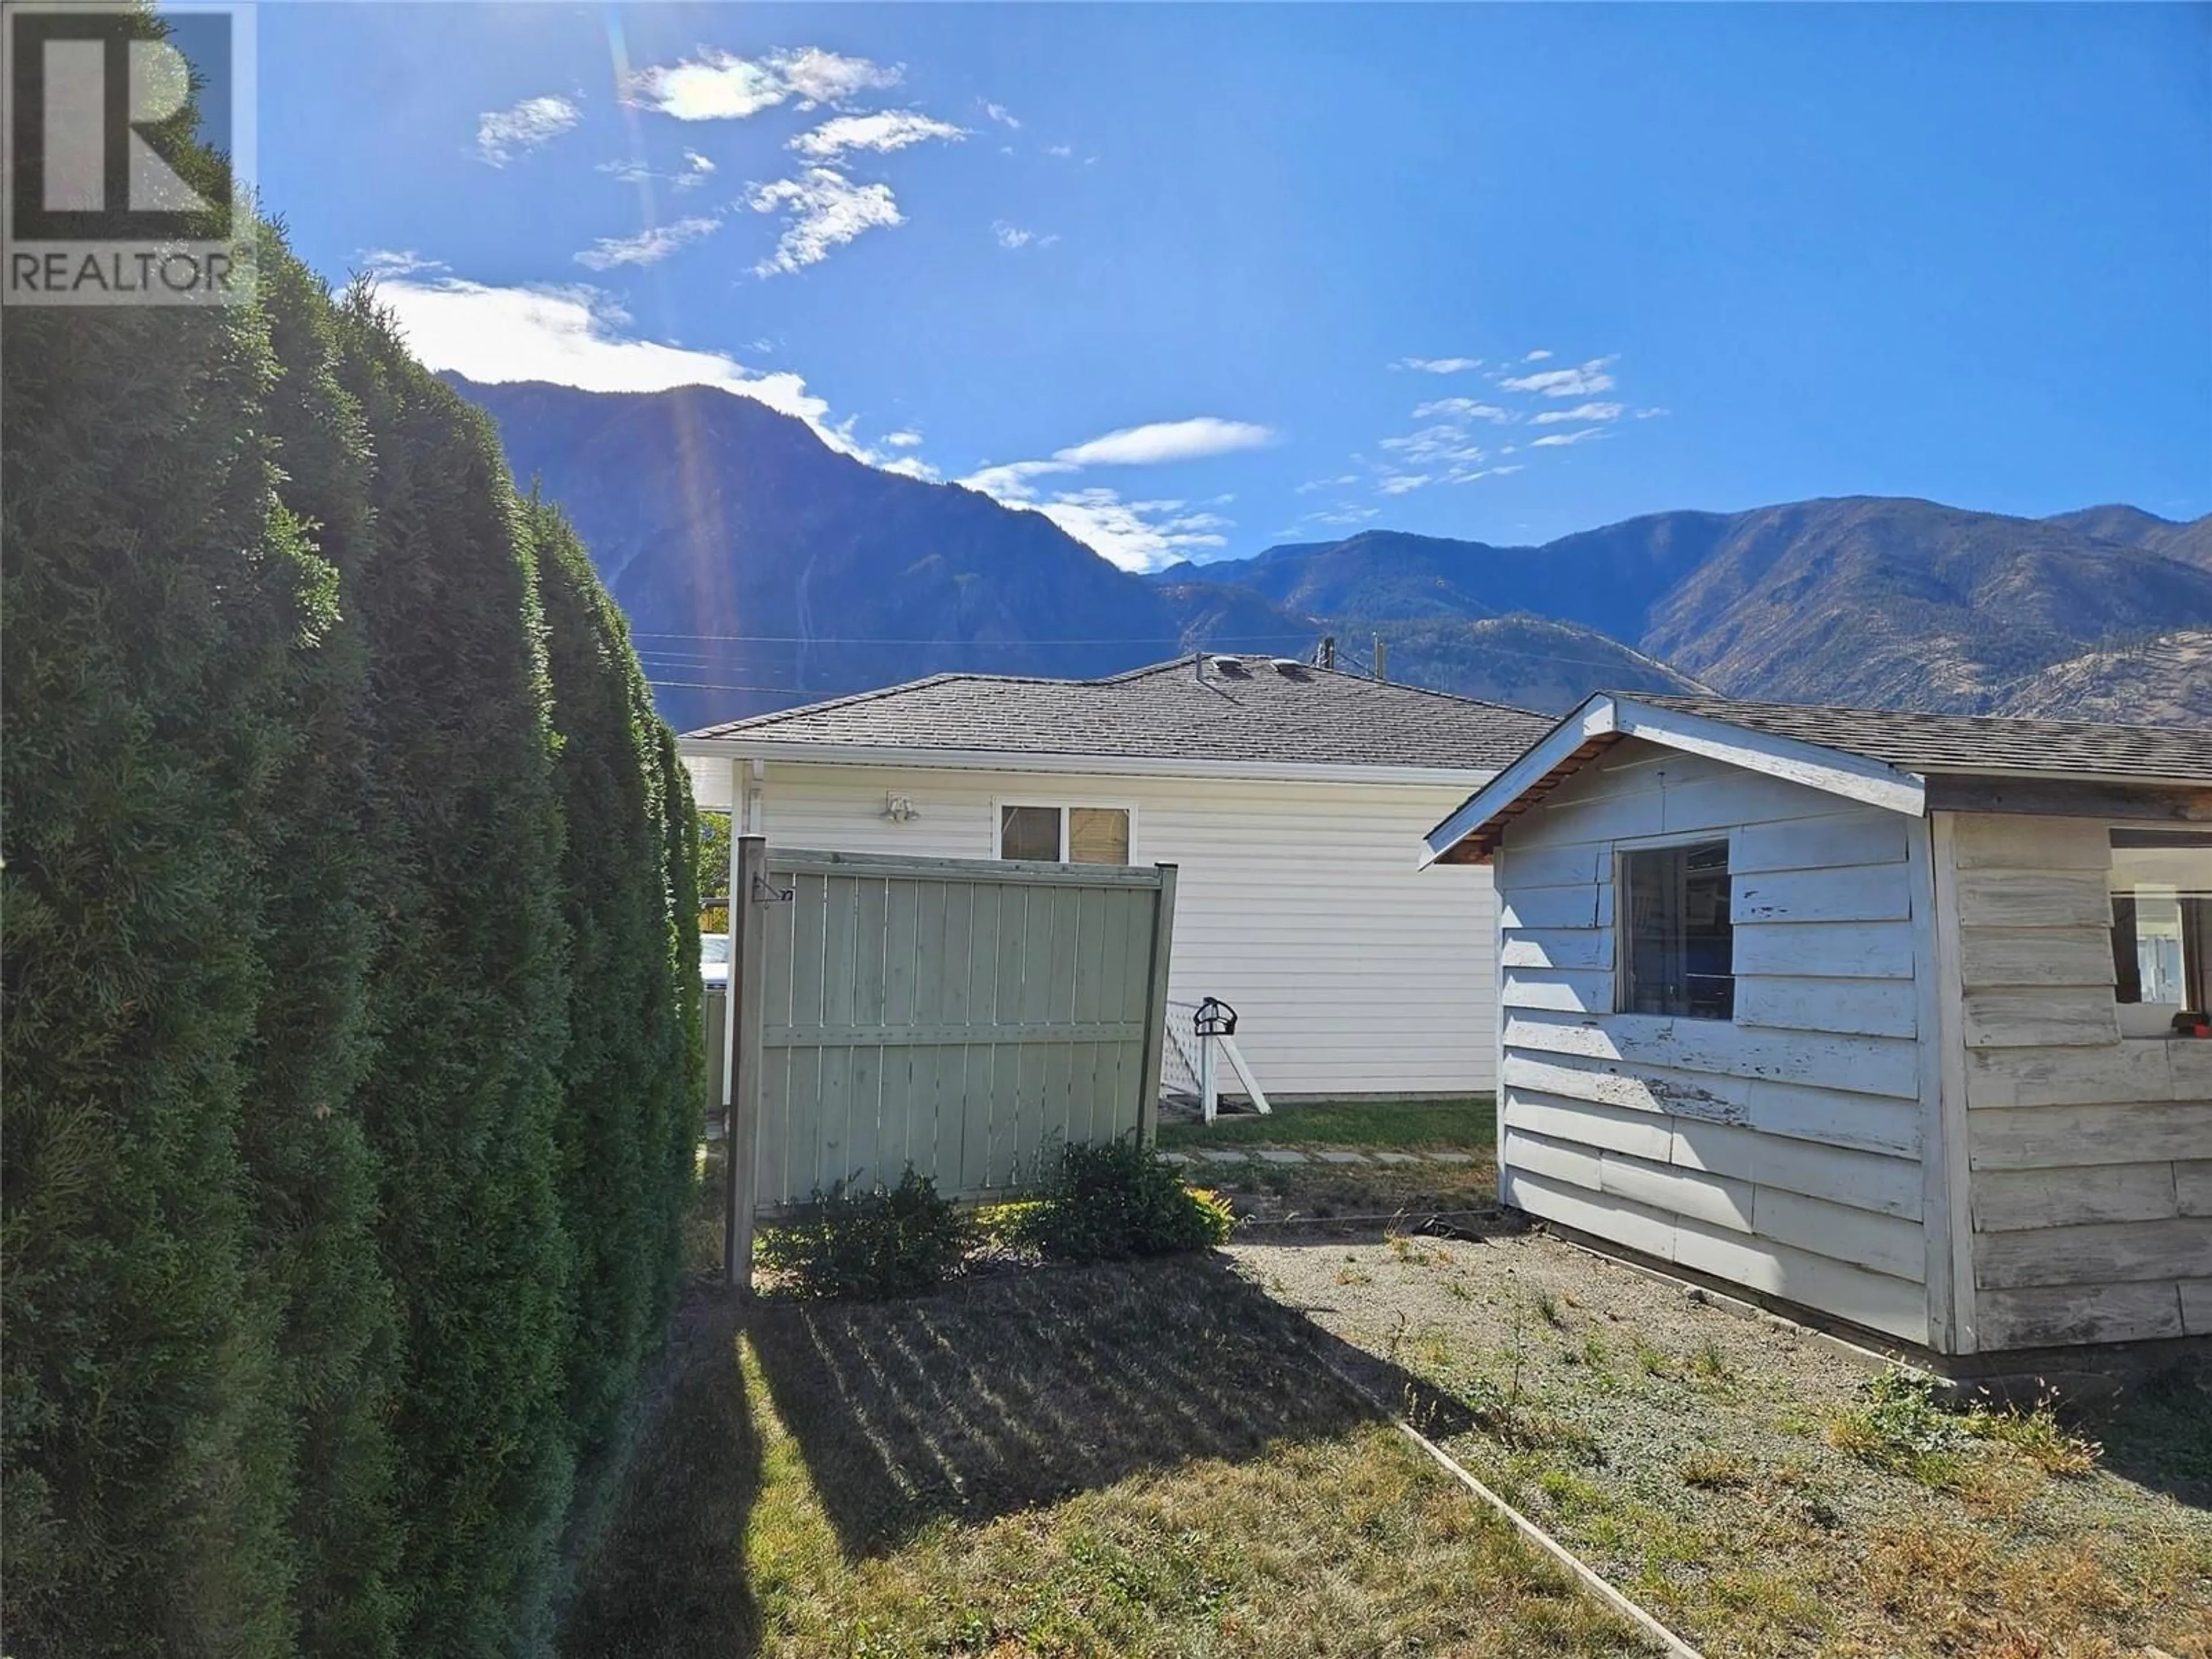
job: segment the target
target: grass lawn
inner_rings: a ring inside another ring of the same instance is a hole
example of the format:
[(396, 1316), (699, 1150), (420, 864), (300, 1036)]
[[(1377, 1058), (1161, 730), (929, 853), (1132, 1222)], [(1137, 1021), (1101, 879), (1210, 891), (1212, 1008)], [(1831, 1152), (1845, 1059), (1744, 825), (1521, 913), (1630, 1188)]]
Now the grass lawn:
[(1195, 1122), (1161, 1122), (1157, 1143), (1163, 1151), (1261, 1146), (1376, 1151), (1464, 1150), (1491, 1153), (1495, 1146), (1495, 1111), (1492, 1098), (1486, 1096), (1459, 1100), (1327, 1103), (1278, 1106), (1271, 1115), (1243, 1115), (1218, 1118), (1212, 1127)]
[(1590, 1655), (1644, 1652), (1638, 1638), (1412, 1449), (1333, 1365), (1354, 1366), (1364, 1389), (1425, 1411), (1439, 1433), (1460, 1426), (1453, 1406), (1327, 1335), (1207, 1255), (1126, 1266), (1019, 1271), (968, 1280), (931, 1296), (875, 1304), (757, 1303), (742, 1322), (721, 1306), (702, 1304), (563, 1627), (562, 1651), (574, 1656), (915, 1655)]
[[(1214, 1125), (1162, 1122), (1157, 1140), (1160, 1149), (1200, 1158), (1188, 1169), (1191, 1182), (1220, 1190), (1242, 1218), (1263, 1222), (1402, 1217), (1411, 1224), (1422, 1217), (1490, 1209), (1496, 1202), (1494, 1106), (1487, 1096), (1458, 1100), (1319, 1103), (1282, 1106), (1271, 1115), (1219, 1118)], [(1201, 1157), (1206, 1151), (1256, 1151), (1262, 1147), (1364, 1154), (1368, 1162), (1276, 1164), (1258, 1158), (1220, 1163)], [(1468, 1153), (1467, 1162), (1372, 1162), (1376, 1152), (1399, 1157), (1433, 1152)]]

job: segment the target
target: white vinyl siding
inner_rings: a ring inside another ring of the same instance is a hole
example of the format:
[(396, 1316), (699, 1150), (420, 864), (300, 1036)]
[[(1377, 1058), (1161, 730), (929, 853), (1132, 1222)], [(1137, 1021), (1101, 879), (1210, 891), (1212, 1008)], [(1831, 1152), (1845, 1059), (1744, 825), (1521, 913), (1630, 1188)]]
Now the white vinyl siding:
[[(1929, 1337), (1924, 1233), (1923, 1046), (1908, 821), (1809, 788), (1634, 739), (1620, 742), (1510, 823), (1496, 863), (1500, 919), (1503, 1193), (1519, 1208), (1653, 1255), (1917, 1342)], [(1735, 990), (1731, 1021), (1616, 1012), (1618, 854), (1694, 838), (1728, 838)]]
[[(1180, 866), (1170, 994), (1177, 1001), (1218, 996), (1239, 1011), (1238, 1044), (1271, 1097), (1474, 1093), (1494, 1087), (1493, 923), (1489, 872), (1476, 866), (1417, 870), (1422, 834), (1460, 803), (1482, 777), (1443, 785), (1322, 784), (831, 765), (770, 760), (761, 797), (770, 846), (991, 859), (997, 856), (997, 808), (1015, 802), (1128, 809), (1131, 863)], [(697, 759), (702, 804), (720, 805), (728, 788), (705, 777), (727, 763)], [(891, 794), (910, 799), (914, 815), (902, 823), (884, 815)]]

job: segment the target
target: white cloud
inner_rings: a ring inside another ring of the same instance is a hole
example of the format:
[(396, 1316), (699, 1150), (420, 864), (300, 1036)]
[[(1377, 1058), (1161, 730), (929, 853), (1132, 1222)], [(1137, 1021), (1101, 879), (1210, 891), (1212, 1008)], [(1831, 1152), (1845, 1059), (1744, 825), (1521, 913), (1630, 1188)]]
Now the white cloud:
[(1466, 428), (1447, 422), (1426, 427), (1409, 434), (1378, 440), (1378, 447), (1418, 465), (1446, 462), (1465, 464), (1479, 462), (1486, 458), (1486, 451), (1471, 442)]
[(361, 270), (380, 278), (395, 278), (417, 273), (442, 271), (447, 269), (444, 262), (426, 258), (414, 250), (367, 249), (357, 255)]
[(1072, 147), (1065, 144), (1048, 146), (1046, 152), (1048, 155), (1061, 159), (1071, 159), (1073, 155)]
[(481, 113), (476, 144), (480, 159), (495, 167), (502, 167), (517, 155), (538, 148), (574, 127), (580, 120), (580, 111), (572, 100), (556, 95), (544, 95), (524, 100), (505, 110)]
[(599, 238), (593, 247), (574, 255), (576, 262), (598, 271), (624, 265), (647, 265), (658, 263), (684, 245), (714, 233), (720, 226), (719, 218), (692, 216), (663, 226), (651, 227), (629, 238)]
[(884, 471), (930, 482), (938, 482), (941, 476), (939, 469), (915, 456), (904, 455), (879, 464), (879, 469)]
[(1539, 372), (1523, 376), (1504, 378), (1499, 383), (1504, 390), (1558, 398), (1589, 396), (1613, 390), (1616, 382), (1607, 370), (1616, 359), (1609, 356), (1590, 361), (1578, 368)]
[(848, 151), (860, 149), (884, 154), (930, 140), (959, 141), (968, 136), (963, 129), (913, 111), (886, 111), (861, 115), (840, 115), (790, 140), (787, 147), (817, 161), (836, 161)]
[(1625, 405), (1615, 402), (1584, 403), (1571, 409), (1540, 411), (1531, 417), (1531, 423), (1540, 425), (1574, 422), (1608, 422), (1617, 419), (1624, 411)]
[(448, 276), (428, 281), (402, 276), (380, 281), (375, 296), (394, 313), (413, 353), (433, 370), (450, 370), (486, 384), (539, 380), (597, 392), (649, 392), (697, 385), (748, 398), (803, 421), (834, 448), (866, 460), (873, 458), (842, 426), (830, 422), (826, 401), (807, 391), (803, 377), (790, 372), (757, 373), (725, 354), (678, 347), (632, 337), (621, 331), (629, 319), (606, 295), (589, 288), (500, 288)]
[(1498, 423), (1508, 422), (1516, 418), (1511, 410), (1466, 398), (1451, 398), (1425, 402), (1413, 410), (1413, 418), (1420, 419), (1449, 416), (1484, 420)]
[(1019, 129), (1023, 124), (1004, 106), (997, 103), (986, 100), (981, 104), (986, 114), (992, 120), (1012, 129)]
[(1274, 440), (1275, 433), (1263, 425), (1206, 416), (1180, 421), (1155, 422), (1121, 430), (1055, 452), (1054, 460), (1075, 465), (1143, 465), (1189, 460), (1263, 447)]
[(1033, 460), (988, 465), (957, 482), (1002, 501), (1012, 503), (1031, 503), (1040, 499), (1038, 492), (1029, 481), (1034, 477), (1079, 471), (1079, 468), (1072, 463), (1052, 460)]
[(598, 163), (596, 171), (610, 175), (623, 185), (642, 185), (655, 179), (665, 179), (676, 191), (687, 191), (701, 186), (717, 169), (714, 162), (697, 151), (684, 151), (684, 167), (676, 173), (665, 174), (656, 173), (641, 159), (621, 159)]
[(1044, 234), (1017, 226), (1006, 220), (994, 221), (992, 228), (994, 238), (1000, 247), (1009, 251), (1018, 251), (1026, 246), (1045, 247), (1053, 245), (1060, 240), (1057, 234)]
[(1160, 568), (1195, 550), (1218, 549), (1227, 545), (1223, 532), (1231, 522), (1212, 513), (1188, 511), (1188, 503), (1177, 500), (1124, 501), (1110, 489), (1093, 488), (1058, 496), (1036, 508), (1062, 529), (1121, 568), (1139, 571)]
[(754, 186), (746, 204), (757, 213), (782, 211), (789, 218), (774, 254), (756, 266), (756, 274), (794, 273), (826, 258), (831, 250), (853, 240), (871, 228), (895, 227), (904, 222), (890, 190), (881, 183), (860, 185), (831, 169), (818, 167), (806, 169), (802, 178)]
[(811, 47), (771, 54), (768, 61), (801, 100), (800, 108), (810, 108), (817, 103), (839, 103), (867, 90), (885, 89), (898, 84), (903, 75), (903, 65), (880, 65), (865, 58), (848, 57)]
[(1430, 358), (1404, 357), (1390, 366), (1395, 368), (1441, 374), (1456, 374), (1481, 367), (1483, 360), (1478, 358), (1459, 357)]
[(1377, 486), (1379, 492), (1386, 495), (1395, 496), (1409, 493), (1425, 486), (1432, 481), (1429, 475), (1393, 473), (1385, 477)]
[(921, 433), (910, 429), (903, 429), (888, 434), (884, 440), (884, 443), (895, 448), (909, 448), (920, 446), (924, 441)]
[(1663, 407), (1640, 408), (1635, 411), (1634, 419), (1642, 420), (1671, 415), (1671, 410)]
[(1537, 349), (1528, 352), (1522, 360), (1525, 362), (1534, 362), (1548, 360), (1555, 355), (1552, 350), (1545, 349)]
[(795, 98), (802, 110), (823, 103), (839, 103), (862, 92), (896, 86), (902, 77), (902, 66), (887, 66), (811, 47), (774, 52), (759, 60), (708, 48), (673, 65), (648, 67), (633, 73), (625, 91), (627, 100), (684, 121), (743, 119)]
[(1605, 436), (1604, 428), (1591, 427), (1572, 433), (1552, 434), (1536, 439), (1532, 442), (1531, 447), (1567, 447), (1589, 439)]
[(1370, 520), (1381, 515), (1381, 509), (1371, 506), (1340, 502), (1334, 507), (1308, 514), (1302, 521), (1334, 526), (1351, 526)]

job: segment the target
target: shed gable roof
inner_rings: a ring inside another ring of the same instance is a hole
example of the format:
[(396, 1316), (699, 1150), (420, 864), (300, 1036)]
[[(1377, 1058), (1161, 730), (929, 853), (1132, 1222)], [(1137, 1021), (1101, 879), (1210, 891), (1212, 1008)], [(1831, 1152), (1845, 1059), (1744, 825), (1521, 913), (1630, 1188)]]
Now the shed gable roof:
[(1932, 776), (1966, 775), (2069, 783), (2096, 781), (2212, 787), (2212, 733), (2191, 729), (1948, 715), (1748, 702), (1693, 696), (1600, 693), (1565, 718), (1427, 836), (1425, 861), (1486, 862), (1510, 823), (1610, 744), (1629, 736), (1714, 757), (1867, 804), (1917, 816), (1926, 810), (1926, 781)]
[(1206, 655), (1200, 663), (1190, 657), (1106, 678), (1079, 680), (951, 674), (702, 729), (686, 737), (750, 753), (827, 748), (1066, 757), (1073, 763), (1091, 757), (1278, 763), (1288, 769), (1320, 765), (1494, 771), (1549, 729), (1548, 717), (1508, 707), (1276, 659)]

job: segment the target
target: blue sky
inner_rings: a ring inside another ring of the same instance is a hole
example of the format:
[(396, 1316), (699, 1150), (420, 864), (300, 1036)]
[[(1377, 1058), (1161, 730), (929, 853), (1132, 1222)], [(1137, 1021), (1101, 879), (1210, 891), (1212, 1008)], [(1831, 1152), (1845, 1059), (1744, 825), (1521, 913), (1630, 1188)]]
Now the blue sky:
[(259, 9), (259, 179), (303, 256), (333, 280), (372, 265), (425, 359), (480, 376), (617, 386), (723, 383), (795, 412), (863, 458), (1034, 504), (1124, 565), (1221, 556), (1376, 526), (1522, 543), (1668, 507), (1735, 508), (1821, 494), (1901, 493), (2031, 515), (2120, 499), (2173, 518), (2212, 512), (2212, 8), (2175, 6), (591, 6), (269, 4)]

